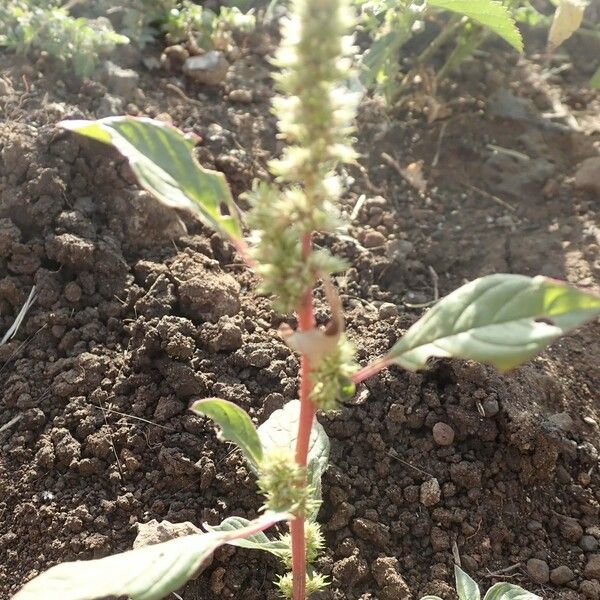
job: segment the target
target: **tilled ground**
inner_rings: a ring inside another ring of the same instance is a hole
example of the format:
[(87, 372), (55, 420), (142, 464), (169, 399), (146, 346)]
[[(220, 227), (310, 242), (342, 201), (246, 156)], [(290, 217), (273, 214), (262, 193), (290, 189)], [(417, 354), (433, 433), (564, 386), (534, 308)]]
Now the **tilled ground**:
[[(198, 160), (225, 173), (237, 196), (266, 174), (266, 161), (278, 150), (268, 103), (272, 92), (265, 52), (271, 45), (267, 34), (250, 41), (222, 87), (186, 86), (179, 72), (144, 73), (131, 98), (117, 97), (100, 83), (77, 84), (5, 57), (2, 65), (8, 84), (0, 101), (5, 121), (0, 126), (0, 298), (3, 332), (35, 283), (38, 297), (16, 340), (0, 348), (2, 399), (0, 424), (21, 418), (0, 433), (0, 595), (7, 599), (27, 579), (58, 561), (96, 557), (131, 547), (137, 523), (158, 520), (216, 523), (230, 514), (254, 517), (260, 505), (253, 478), (238, 455), (216, 440), (212, 426), (186, 411), (191, 398), (216, 395), (238, 403), (259, 423), (297, 394), (297, 360), (275, 334), (283, 319), (254, 291), (257, 281), (229, 248), (190, 215), (167, 210), (137, 188), (128, 167), (113, 151), (57, 130), (58, 119), (100, 116), (123, 111), (169, 120), (202, 136)], [(507, 377), (472, 363), (437, 361), (417, 376), (394, 368), (361, 385), (353, 402), (320, 419), (332, 439), (331, 465), (324, 478), (324, 501), (320, 514), (329, 545), (317, 567), (333, 581), (323, 598), (400, 600), (432, 592), (451, 600), (453, 552), (459, 552), (464, 568), (485, 587), (499, 580), (516, 581), (547, 599), (600, 598), (598, 434), (600, 418), (597, 324), (590, 324)], [(576, 190), (572, 178), (581, 160), (598, 154), (597, 94), (580, 92), (572, 103), (583, 132), (542, 118), (543, 102), (557, 93), (572, 100), (577, 80), (545, 81), (536, 64), (522, 59), (516, 66), (499, 56), (468, 64), (459, 83), (468, 93), (450, 93), (450, 117), (427, 125), (415, 107), (389, 115), (376, 100), (364, 100), (357, 135), (362, 165), (345, 173), (349, 188), (344, 207), (350, 222), (347, 233), (317, 238), (353, 265), (337, 281), (361, 364), (381, 354), (424, 311), (419, 306), (484, 273), (507, 271), (560, 277), (587, 288), (598, 286), (599, 262), (598, 194)], [(266, 556), (226, 547), (218, 551), (211, 566), (181, 593), (186, 600), (275, 598), (276, 563)], [(420, 195), (400, 175), (393, 161), (402, 166), (421, 159), (429, 190)], [(528, 162), (489, 148), (490, 144), (527, 154)], [(326, 307), (318, 300), (317, 319), (326, 321)]]

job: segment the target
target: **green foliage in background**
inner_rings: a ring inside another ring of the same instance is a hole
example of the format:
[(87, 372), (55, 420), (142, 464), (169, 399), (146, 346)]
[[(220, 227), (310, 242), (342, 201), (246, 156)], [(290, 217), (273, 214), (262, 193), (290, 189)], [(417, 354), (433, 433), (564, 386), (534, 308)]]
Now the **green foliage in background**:
[(19, 0), (0, 7), (0, 46), (24, 55), (30, 51), (45, 52), (62, 63), (65, 68), (72, 68), (79, 77), (89, 77), (98, 65), (99, 57), (113, 50), (115, 45), (129, 42), (126, 36), (116, 33), (107, 19), (73, 18), (65, 8), (58, 7), (56, 0), (46, 2), (39, 0)]

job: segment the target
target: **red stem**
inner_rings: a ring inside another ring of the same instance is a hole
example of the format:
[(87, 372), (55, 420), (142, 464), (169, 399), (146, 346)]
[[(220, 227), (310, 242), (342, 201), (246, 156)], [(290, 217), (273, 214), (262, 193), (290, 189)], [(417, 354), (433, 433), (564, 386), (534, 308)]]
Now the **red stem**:
[(391, 360), (384, 358), (380, 358), (374, 362), (364, 367), (355, 373), (352, 377), (352, 381), (356, 384), (361, 382), (377, 373), (392, 364)]
[[(300, 400), (300, 414), (295, 457), (297, 463), (303, 467), (307, 466), (309, 444), (313, 420), (316, 410), (310, 399), (311, 384), (309, 359), (307, 355), (301, 355), (300, 386), (299, 396)], [(306, 566), (305, 523), (303, 514), (290, 521), (290, 527), (292, 551), (293, 600), (305, 600)], [(299, 331), (305, 331), (314, 327), (314, 316), (312, 294), (312, 289), (308, 289), (305, 294), (298, 311)], [(302, 240), (302, 253), (305, 261), (311, 253), (311, 234), (305, 234)]]

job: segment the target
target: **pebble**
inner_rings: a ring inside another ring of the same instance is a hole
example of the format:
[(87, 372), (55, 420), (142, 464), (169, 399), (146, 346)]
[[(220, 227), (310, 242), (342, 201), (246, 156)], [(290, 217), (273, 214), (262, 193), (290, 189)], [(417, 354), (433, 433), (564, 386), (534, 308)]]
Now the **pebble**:
[(106, 76), (106, 84), (111, 92), (125, 99), (131, 99), (135, 94), (139, 81), (139, 74), (135, 71), (131, 69), (125, 69), (109, 61), (104, 62), (104, 69)]
[(544, 561), (536, 558), (528, 559), (527, 566), (527, 570), (530, 576), (536, 583), (543, 584), (547, 583), (549, 580), (549, 568), (548, 564)]
[(600, 554), (591, 554), (589, 558), (584, 570), (584, 576), (593, 579), (600, 579)]
[(543, 526), (542, 523), (536, 520), (530, 520), (527, 525), (528, 530), (533, 532), (542, 529)]
[(560, 429), (566, 432), (572, 431), (573, 424), (573, 420), (569, 414), (565, 412), (557, 413), (549, 415), (548, 420)]
[(396, 317), (398, 314), (398, 309), (396, 305), (392, 303), (384, 302), (379, 308), (378, 314), (380, 319), (390, 319)]
[(385, 236), (381, 233), (372, 229), (365, 234), (363, 243), (366, 248), (375, 248), (380, 247), (384, 245), (386, 240)]
[(573, 580), (574, 576), (573, 571), (567, 566), (563, 565), (553, 569), (550, 573), (550, 580), (553, 585), (560, 586), (565, 584)]
[(566, 517), (561, 519), (559, 526), (562, 537), (566, 540), (574, 543), (579, 542), (583, 535), (583, 529), (579, 523), (575, 518), (570, 517)]
[(433, 506), (439, 503), (441, 499), (441, 489), (438, 480), (435, 478), (431, 478), (423, 483), (420, 488), (420, 500), (423, 505), (427, 507)]
[(440, 446), (449, 446), (453, 443), (455, 435), (453, 428), (449, 425), (443, 422), (439, 422), (434, 425), (432, 432), (433, 432), (433, 438), (436, 444)]
[(579, 590), (587, 598), (594, 600), (600, 600), (600, 584), (597, 580), (592, 581), (586, 580), (581, 583)]
[(600, 195), (600, 156), (589, 158), (580, 163), (575, 174), (575, 182), (574, 184), (576, 189), (593, 192)]
[(236, 89), (229, 92), (228, 99), (232, 102), (243, 104), (249, 104), (253, 101), (252, 91), (245, 89)]
[(484, 410), (484, 413), (486, 417), (490, 418), (498, 414), (499, 410), (499, 404), (497, 400), (493, 398), (489, 398), (484, 401), (482, 405)]
[(595, 552), (598, 548), (598, 542), (594, 536), (590, 535), (584, 535), (579, 542), (579, 546), (586, 552)]
[(76, 282), (70, 282), (65, 285), (64, 292), (65, 298), (70, 302), (75, 303), (80, 300), (82, 295), (82, 291), (80, 287)]
[(183, 65), (183, 72), (189, 77), (200, 83), (208, 85), (217, 85), (224, 81), (229, 69), (229, 63), (222, 52), (218, 51), (210, 51), (205, 54), (197, 56), (193, 56), (186, 59)]

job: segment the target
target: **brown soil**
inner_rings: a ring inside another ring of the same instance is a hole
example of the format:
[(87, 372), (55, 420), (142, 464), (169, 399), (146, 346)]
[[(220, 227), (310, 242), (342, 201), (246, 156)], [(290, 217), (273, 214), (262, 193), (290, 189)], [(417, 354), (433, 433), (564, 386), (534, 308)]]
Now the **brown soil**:
[[(228, 515), (255, 516), (260, 505), (253, 478), (237, 454), (216, 440), (212, 425), (186, 411), (191, 398), (215, 395), (237, 402), (259, 423), (297, 394), (297, 360), (274, 334), (282, 319), (254, 291), (257, 281), (224, 243), (190, 215), (167, 210), (137, 188), (125, 162), (111, 150), (57, 130), (58, 119), (106, 116), (117, 99), (127, 112), (166, 119), (203, 137), (197, 155), (204, 165), (224, 171), (236, 195), (248, 189), (254, 177), (266, 178), (266, 162), (277, 150), (269, 102), (272, 90), (265, 53), (273, 43), (263, 32), (249, 41), (223, 87), (209, 88), (184, 83), (181, 73), (148, 72), (139, 64), (140, 86), (131, 99), (114, 98), (101, 83), (68, 81), (45, 63), (32, 67), (5, 55), (0, 65), (9, 89), (0, 99), (0, 301), (0, 331), (5, 331), (34, 283), (39, 295), (16, 340), (0, 348), (2, 398), (0, 426), (20, 415), (20, 420), (0, 432), (0, 597), (6, 600), (29, 578), (59, 561), (97, 557), (132, 547), (137, 524), (151, 519), (216, 523)], [(599, 326), (591, 323), (507, 377), (477, 364), (438, 361), (420, 375), (394, 368), (363, 384), (350, 404), (320, 419), (332, 439), (331, 465), (324, 477), (324, 502), (320, 514), (329, 546), (317, 565), (333, 582), (322, 598), (396, 600), (434, 593), (451, 600), (453, 547), (459, 551), (464, 568), (485, 587), (501, 579), (521, 584), (547, 599), (600, 598), (600, 584), (584, 567), (600, 543), (598, 449), (600, 415)], [(543, 79), (540, 63), (494, 51), (465, 65), (445, 93), (451, 115), (429, 125), (415, 105), (388, 114), (376, 99), (363, 102), (357, 136), (363, 169), (350, 167), (344, 209), (352, 219), (347, 235), (317, 238), (353, 264), (339, 279), (350, 334), (362, 364), (382, 353), (424, 311), (411, 305), (432, 301), (436, 277), (442, 295), (469, 279), (492, 272), (543, 273), (588, 288), (597, 287), (600, 268), (597, 195), (574, 191), (572, 177), (579, 162), (598, 153), (600, 96), (581, 88), (585, 76), (574, 70)], [(275, 598), (276, 563), (265, 555), (226, 547), (217, 552), (211, 567), (180, 593), (187, 600)], [(532, 558), (573, 569), (573, 581), (558, 586), (533, 582), (525, 564)], [(425, 195), (413, 190), (381, 152), (404, 166), (420, 159), (430, 187)], [(508, 89), (530, 112), (524, 121), (503, 114), (501, 100)], [(581, 128), (542, 117), (557, 96)], [(440, 421), (455, 431), (454, 443), (442, 448), (433, 441), (432, 428)], [(526, 162), (489, 148), (489, 143), (529, 155)], [(251, 104), (235, 102), (234, 89), (250, 90)], [(326, 308), (318, 302), (318, 319), (326, 319)], [(191, 101), (172, 91), (179, 85)], [(438, 502), (433, 478), (442, 490)]]

